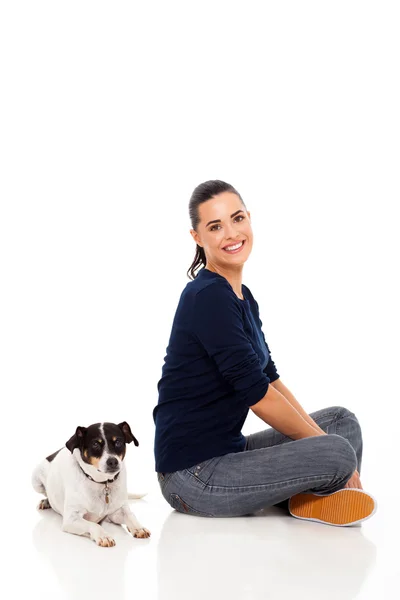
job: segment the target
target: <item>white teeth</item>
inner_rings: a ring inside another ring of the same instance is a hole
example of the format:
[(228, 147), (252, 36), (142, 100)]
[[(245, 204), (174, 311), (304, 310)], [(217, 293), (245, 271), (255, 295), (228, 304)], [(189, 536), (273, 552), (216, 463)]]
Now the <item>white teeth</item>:
[(226, 250), (231, 251), (229, 250), (234, 250), (238, 248), (242, 245), (243, 242), (241, 242), (237, 244), (236, 245), (224, 248)]

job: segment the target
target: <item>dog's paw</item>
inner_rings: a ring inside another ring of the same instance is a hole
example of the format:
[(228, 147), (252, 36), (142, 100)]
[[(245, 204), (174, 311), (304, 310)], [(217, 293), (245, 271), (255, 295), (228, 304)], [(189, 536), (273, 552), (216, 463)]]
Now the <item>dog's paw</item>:
[(37, 507), (38, 510), (43, 510), (52, 508), (51, 507), (49, 501), (47, 498), (45, 498), (41, 500)]
[(98, 546), (105, 547), (112, 547), (116, 545), (116, 544), (115, 540), (111, 537), (106, 535), (94, 539)]
[(151, 534), (150, 531), (143, 527), (139, 529), (128, 528), (133, 537), (138, 538), (146, 538), (150, 537)]

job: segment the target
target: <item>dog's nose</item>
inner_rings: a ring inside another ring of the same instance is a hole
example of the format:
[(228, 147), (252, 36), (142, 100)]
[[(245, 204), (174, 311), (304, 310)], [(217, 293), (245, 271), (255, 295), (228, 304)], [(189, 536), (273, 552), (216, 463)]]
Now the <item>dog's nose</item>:
[(116, 469), (118, 466), (118, 459), (111, 457), (107, 459), (106, 463), (108, 468), (112, 469)]

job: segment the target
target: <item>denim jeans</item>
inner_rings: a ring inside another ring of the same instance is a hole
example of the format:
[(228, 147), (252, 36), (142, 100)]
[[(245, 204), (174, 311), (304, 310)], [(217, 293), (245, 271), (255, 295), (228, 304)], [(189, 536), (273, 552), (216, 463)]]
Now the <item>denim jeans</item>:
[(271, 428), (246, 436), (246, 446), (242, 452), (231, 453), (209, 459), (182, 470), (169, 473), (156, 473), (162, 494), (171, 507), (184, 514), (208, 517), (229, 517), (249, 515), (258, 510), (274, 505), (287, 507), (290, 496), (303, 492), (310, 492), (322, 495), (332, 493), (343, 488), (356, 469), (361, 473), (361, 466), (363, 442), (360, 425), (355, 415), (344, 407), (334, 406), (309, 414), (327, 435), (293, 440)]

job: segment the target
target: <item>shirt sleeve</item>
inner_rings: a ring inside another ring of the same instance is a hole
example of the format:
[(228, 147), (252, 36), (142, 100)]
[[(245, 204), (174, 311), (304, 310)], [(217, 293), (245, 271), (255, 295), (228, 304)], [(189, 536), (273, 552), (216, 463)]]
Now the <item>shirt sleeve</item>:
[(278, 372), (275, 364), (271, 356), (271, 353), (268, 345), (263, 334), (264, 339), (269, 355), (269, 360), (265, 368), (264, 367), (264, 371), (270, 380), (271, 383), (277, 380), (280, 376)]
[(264, 341), (269, 354), (269, 360), (266, 366), (263, 371), (264, 371), (270, 380), (271, 383), (278, 379), (280, 376), (278, 372), (275, 364), (272, 358), (270, 350), (268, 345), (266, 341), (264, 333), (262, 329), (262, 322), (259, 315), (259, 309), (257, 301), (253, 297), (257, 310), (257, 314), (259, 319), (261, 332), (263, 336)]
[(235, 391), (243, 395), (246, 405), (250, 407), (262, 399), (267, 392), (270, 380), (263, 370), (258, 356), (244, 330), (242, 311), (235, 293), (226, 284), (214, 283), (197, 292), (194, 298), (192, 318), (192, 331), (209, 356), (214, 360), (219, 371), (225, 380), (233, 387)]

